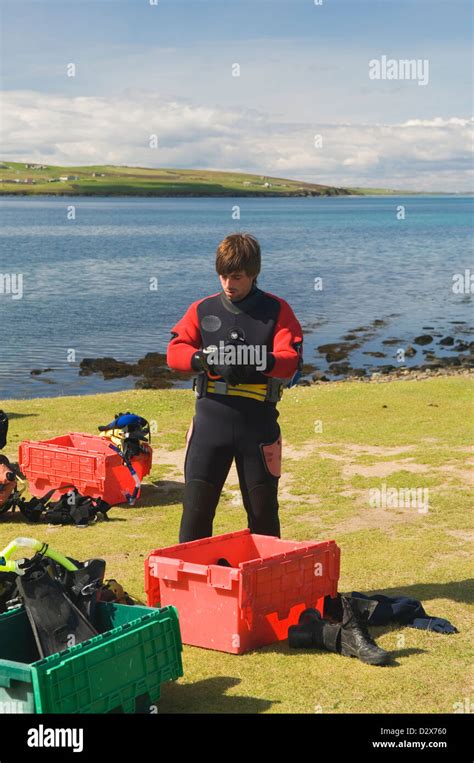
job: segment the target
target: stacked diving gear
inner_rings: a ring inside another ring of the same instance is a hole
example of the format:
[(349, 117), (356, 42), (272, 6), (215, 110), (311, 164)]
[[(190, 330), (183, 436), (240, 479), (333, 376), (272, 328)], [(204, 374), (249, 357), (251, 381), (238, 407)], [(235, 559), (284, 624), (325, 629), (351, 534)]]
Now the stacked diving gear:
[(301, 613), (298, 625), (290, 627), (288, 631), (288, 640), (290, 648), (316, 648), (338, 653), (344, 656), (358, 657), (362, 662), (373, 665), (386, 665), (390, 660), (390, 654), (377, 645), (368, 632), (367, 623), (371, 613), (376, 605), (372, 602), (367, 602), (363, 609), (350, 597), (342, 596), (340, 600), (342, 605), (342, 623), (334, 623), (327, 619), (323, 619), (318, 611), (314, 609), (306, 609)]
[(32, 523), (43, 521), (50, 524), (59, 525), (69, 525), (73, 524), (79, 527), (84, 527), (100, 519), (107, 520), (107, 512), (112, 507), (102, 499), (83, 496), (73, 486), (69, 486), (70, 490), (58, 500), (52, 503), (51, 498), (55, 491), (54, 488), (40, 498), (33, 498), (28, 501), (19, 498), (16, 505), (27, 520)]
[(26, 610), (40, 656), (44, 658), (94, 637), (98, 632), (66, 593), (59, 580), (51, 575), (49, 566), (44, 566), (38, 560), (26, 569), (24, 575), (18, 578), (18, 587), (19, 597)]
[[(16, 538), (0, 554), (0, 613), (21, 606), (25, 608), (40, 657), (45, 657), (73, 646), (97, 635), (97, 621), (96, 604), (101, 600), (131, 604), (135, 603), (115, 580), (104, 581), (106, 562), (101, 559), (92, 559), (82, 563), (56, 552), (46, 544), (31, 538)], [(12, 559), (13, 554), (22, 548), (36, 552), (33, 557), (19, 560)]]
[(101, 435), (110, 441), (110, 447), (122, 457), (123, 462), (129, 470), (135, 483), (135, 487), (132, 493), (125, 496), (130, 506), (134, 504), (140, 490), (141, 482), (133, 466), (132, 459), (142, 453), (148, 453), (150, 446), (151, 437), (149, 422), (139, 415), (128, 412), (117, 414), (114, 420), (107, 425), (97, 427)]
[[(73, 573), (79, 571), (75, 563), (42, 543), (30, 538), (17, 538), (2, 551), (0, 557), (0, 570), (17, 574), (16, 596), (10, 598), (6, 604), (7, 610), (22, 604), (26, 611), (40, 657), (45, 657), (89, 639), (98, 633), (83, 611), (86, 602), (81, 602), (82, 610), (77, 606), (63, 582), (63, 570)], [(78, 599), (94, 596), (94, 581), (88, 575), (87, 582), (79, 591)], [(32, 558), (17, 560), (10, 559), (13, 553), (22, 548), (27, 548), (36, 552)], [(103, 563), (102, 578), (106, 563)]]

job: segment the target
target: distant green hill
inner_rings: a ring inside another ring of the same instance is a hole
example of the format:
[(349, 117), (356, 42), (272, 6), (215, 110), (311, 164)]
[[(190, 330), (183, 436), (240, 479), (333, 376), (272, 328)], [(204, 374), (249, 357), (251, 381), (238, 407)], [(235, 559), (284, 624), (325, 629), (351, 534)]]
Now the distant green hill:
[(40, 194), (102, 196), (324, 196), (377, 194), (384, 195), (407, 192), (380, 189), (343, 188), (261, 175), (203, 170), (162, 169), (107, 165), (81, 166), (61, 166), (5, 161), (0, 163), (0, 195), (35, 195)]
[(5, 161), (0, 164), (0, 194), (102, 195), (167, 196), (298, 196), (346, 195), (352, 192), (348, 189), (252, 174), (198, 170), (160, 169), (120, 166), (59, 166)]

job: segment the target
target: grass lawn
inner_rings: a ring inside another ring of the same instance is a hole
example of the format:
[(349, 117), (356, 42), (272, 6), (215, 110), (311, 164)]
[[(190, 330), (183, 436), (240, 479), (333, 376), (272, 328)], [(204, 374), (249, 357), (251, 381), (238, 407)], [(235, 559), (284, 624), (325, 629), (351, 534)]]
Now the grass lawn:
[[(373, 631), (379, 645), (394, 653), (395, 665), (383, 668), (368, 666), (359, 661), (323, 652), (290, 652), (285, 642), (242, 656), (238, 656), (184, 646), (184, 678), (162, 688), (161, 712), (208, 712), (387, 713), (452, 712), (472, 699), (470, 612), (473, 591), (470, 534), (472, 527), (472, 448), (473, 395), (470, 380), (462, 376), (366, 385), (358, 382), (301, 387), (288, 391), (279, 407), (284, 446), (284, 460), (280, 491), (282, 538), (298, 540), (336, 540), (342, 550), (340, 590), (406, 595), (421, 599), (429, 614), (451, 619), (461, 633), (449, 636), (401, 627), (378, 628)], [(18, 535), (33, 535), (79, 560), (99, 556), (107, 559), (107, 577), (117, 577), (131, 594), (143, 600), (143, 556), (151, 549), (176, 543), (181, 512), (185, 434), (193, 413), (194, 399), (192, 391), (134, 391), (81, 397), (0, 402), (11, 418), (7, 455), (16, 460), (16, 444), (25, 438), (42, 439), (69, 431), (96, 431), (97, 425), (109, 422), (117, 411), (132, 410), (156, 423), (154, 467), (146, 482), (139, 507), (111, 509), (110, 520), (82, 530), (57, 527), (31, 527), (17, 516), (0, 517), (0, 547)], [(372, 508), (368, 502), (369, 489), (382, 487), (421, 488), (429, 490), (429, 510), (424, 514), (415, 508)], [(246, 525), (233, 466), (218, 508), (214, 534), (240, 529)]]

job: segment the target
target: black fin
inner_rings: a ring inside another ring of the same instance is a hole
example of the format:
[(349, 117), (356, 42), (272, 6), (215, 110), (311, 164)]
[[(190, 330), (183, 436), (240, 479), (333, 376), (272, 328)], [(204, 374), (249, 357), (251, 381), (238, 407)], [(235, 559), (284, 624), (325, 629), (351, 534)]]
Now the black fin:
[(18, 588), (24, 604), (35, 638), (41, 657), (45, 657), (87, 640), (98, 634), (95, 629), (68, 597), (60, 583), (52, 577), (47, 570), (40, 569), (18, 578)]
[(98, 593), (103, 584), (105, 574), (106, 564), (105, 560), (99, 559), (92, 559), (85, 562), (78, 570), (66, 572), (64, 583), (73, 601), (80, 610), (92, 624), (95, 624), (96, 614), (95, 610), (98, 597)]

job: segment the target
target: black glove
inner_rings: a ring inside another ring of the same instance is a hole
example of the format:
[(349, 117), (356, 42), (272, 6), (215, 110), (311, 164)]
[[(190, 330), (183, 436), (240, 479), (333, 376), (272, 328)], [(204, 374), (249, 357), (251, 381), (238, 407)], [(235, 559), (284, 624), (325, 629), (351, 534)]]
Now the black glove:
[(193, 354), (191, 361), (191, 366), (194, 371), (201, 372), (209, 372), (210, 368), (207, 362), (207, 357), (203, 351), (199, 350)]
[(234, 367), (228, 364), (219, 365), (208, 362), (208, 357), (202, 350), (195, 352), (192, 357), (191, 362), (192, 369), (198, 372), (208, 373), (213, 376), (220, 376), (229, 384), (236, 384), (237, 382), (236, 378), (233, 373)]
[(229, 384), (234, 385), (238, 383), (238, 376), (236, 375), (236, 371), (237, 367), (229, 364), (217, 365), (213, 365), (209, 365), (210, 372), (212, 375), (221, 377)]
[(258, 366), (256, 364), (242, 365), (234, 366), (234, 376), (237, 380), (237, 383), (245, 384), (257, 373), (262, 373), (271, 371), (275, 364), (276, 359), (273, 353), (266, 353), (265, 359), (263, 364), (259, 363)]
[(232, 383), (235, 384), (243, 384), (248, 383), (249, 379), (256, 373), (256, 369), (255, 365), (236, 365), (232, 367), (232, 376), (234, 380)]
[(243, 384), (248, 383), (249, 379), (257, 373), (262, 373), (271, 371), (275, 364), (275, 356), (271, 353), (267, 353), (264, 364), (259, 364), (258, 368), (255, 364), (234, 366), (234, 376), (237, 380), (237, 383), (241, 383)]
[(210, 363), (206, 354), (202, 351), (197, 351), (192, 358), (191, 365), (193, 370), (201, 372), (209, 373), (214, 376), (220, 376), (229, 384), (245, 384), (257, 372), (267, 372), (271, 371), (275, 364), (275, 357), (273, 353), (267, 353), (265, 366), (257, 368), (255, 364), (247, 365), (237, 365), (223, 364), (221, 365)]

